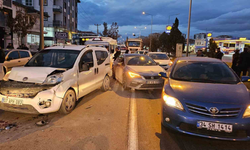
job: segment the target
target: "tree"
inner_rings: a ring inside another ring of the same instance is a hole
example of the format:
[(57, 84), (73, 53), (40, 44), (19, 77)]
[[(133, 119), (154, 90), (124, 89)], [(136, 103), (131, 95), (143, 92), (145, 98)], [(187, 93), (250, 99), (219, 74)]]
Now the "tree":
[(32, 14), (28, 14), (26, 10), (20, 10), (22, 9), (18, 10), (17, 10), (15, 18), (9, 18), (7, 24), (13, 31), (14, 34), (15, 32), (18, 36), (18, 42), (21, 36), (21, 43), (23, 42), (22, 39), (28, 34), (28, 30), (33, 28), (37, 20), (37, 15)]
[(118, 31), (119, 27), (117, 23), (118, 22), (113, 22), (110, 29), (108, 31), (108, 37), (110, 37), (114, 39), (117, 39), (121, 36), (117, 33), (119, 33), (119, 29)]
[(181, 43), (183, 44), (185, 43), (185, 39), (182, 34), (178, 28), (179, 26), (179, 21), (177, 17), (175, 21), (175, 22), (172, 27), (171, 31), (169, 35), (164, 32), (160, 37), (160, 44), (162, 45), (162, 49), (167, 52), (171, 52), (176, 53), (176, 45), (177, 43)]
[(212, 37), (209, 41), (209, 47), (208, 45), (209, 52), (207, 52), (207, 56), (209, 57), (213, 57), (214, 59), (216, 51), (216, 50), (218, 47), (216, 43), (213, 39)]
[(108, 36), (108, 30), (107, 23), (105, 22), (103, 23), (104, 29), (104, 30), (102, 34), (105, 38), (106, 37)]

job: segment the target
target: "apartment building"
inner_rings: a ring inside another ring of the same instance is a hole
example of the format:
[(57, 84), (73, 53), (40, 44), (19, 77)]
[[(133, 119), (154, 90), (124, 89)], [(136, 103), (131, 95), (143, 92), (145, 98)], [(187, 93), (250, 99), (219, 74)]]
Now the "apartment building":
[[(58, 43), (63, 43), (66, 41), (64, 40), (56, 39), (55, 36), (55, 32), (63, 32), (68, 33), (68, 41), (72, 41), (72, 34), (73, 34), (78, 31), (77, 30), (77, 26), (78, 22), (77, 23), (78, 14), (77, 16), (78, 10), (78, 3), (80, 3), (80, 0), (44, 0), (44, 15), (49, 17), (44, 17), (44, 30), (45, 34), (44, 35), (45, 45), (51, 46), (52, 45)], [(37, 10), (40, 11), (40, 0), (15, 0), (27, 6), (32, 7)]]

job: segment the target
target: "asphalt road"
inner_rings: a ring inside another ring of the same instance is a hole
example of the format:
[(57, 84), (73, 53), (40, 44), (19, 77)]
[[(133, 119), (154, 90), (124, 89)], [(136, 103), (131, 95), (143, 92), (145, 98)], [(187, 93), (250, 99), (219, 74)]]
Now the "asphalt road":
[(161, 127), (160, 119), (161, 113), (161, 91), (124, 91), (118, 82), (112, 80), (112, 90), (104, 93), (98, 90), (91, 93), (80, 100), (75, 110), (67, 116), (63, 116), (56, 113), (48, 115), (49, 124), (42, 127), (35, 126), (35, 122), (47, 117), (46, 116), (28, 115), (0, 111), (0, 123), (4, 121), (8, 121), (8, 123), (17, 123), (17, 127), (0, 132), (0, 150), (23, 149), (27, 150), (48, 149), (64, 150), (69, 149), (76, 150), (80, 149), (87, 150), (125, 150), (129, 149), (150, 150), (230, 150), (250, 150), (250, 142), (237, 142), (213, 140), (186, 135), (170, 131)]

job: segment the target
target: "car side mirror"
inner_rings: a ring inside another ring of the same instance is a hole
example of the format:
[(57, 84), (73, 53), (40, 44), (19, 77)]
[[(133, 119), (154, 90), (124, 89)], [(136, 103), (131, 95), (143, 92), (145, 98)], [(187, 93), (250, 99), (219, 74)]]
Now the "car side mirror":
[(81, 71), (89, 71), (89, 67), (88, 64), (82, 64), (80, 72)]
[(165, 72), (161, 72), (157, 75), (163, 78), (168, 78), (166, 73)]
[(244, 82), (250, 82), (250, 77), (248, 76), (242, 76), (241, 81)]

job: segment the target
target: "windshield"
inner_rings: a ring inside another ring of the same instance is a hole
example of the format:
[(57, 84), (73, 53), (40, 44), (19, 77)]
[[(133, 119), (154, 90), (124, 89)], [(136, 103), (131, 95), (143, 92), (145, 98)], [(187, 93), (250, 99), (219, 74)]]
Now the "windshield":
[(138, 41), (139, 42), (135, 41), (129, 41), (128, 44), (129, 47), (140, 47), (140, 42)]
[(232, 84), (236, 84), (240, 81), (239, 80), (226, 64), (222, 63), (208, 62), (192, 62), (180, 61), (182, 62), (177, 62), (177, 63), (171, 75), (172, 79), (180, 80), (185, 81), (195, 82), (212, 83), (219, 83)]
[(127, 65), (138, 66), (155, 66), (156, 64), (150, 57), (146, 56), (136, 55), (138, 56), (127, 56), (126, 59), (126, 63)]
[(44, 50), (38, 53), (34, 56), (32, 58), (25, 66), (32, 67), (49, 67), (60, 68), (64, 68), (68, 69), (72, 68), (80, 51), (68, 50)]
[(6, 57), (6, 55), (11, 51), (4, 51)]
[(149, 55), (152, 59), (159, 60), (169, 60), (168, 56), (165, 54), (149, 54)]

